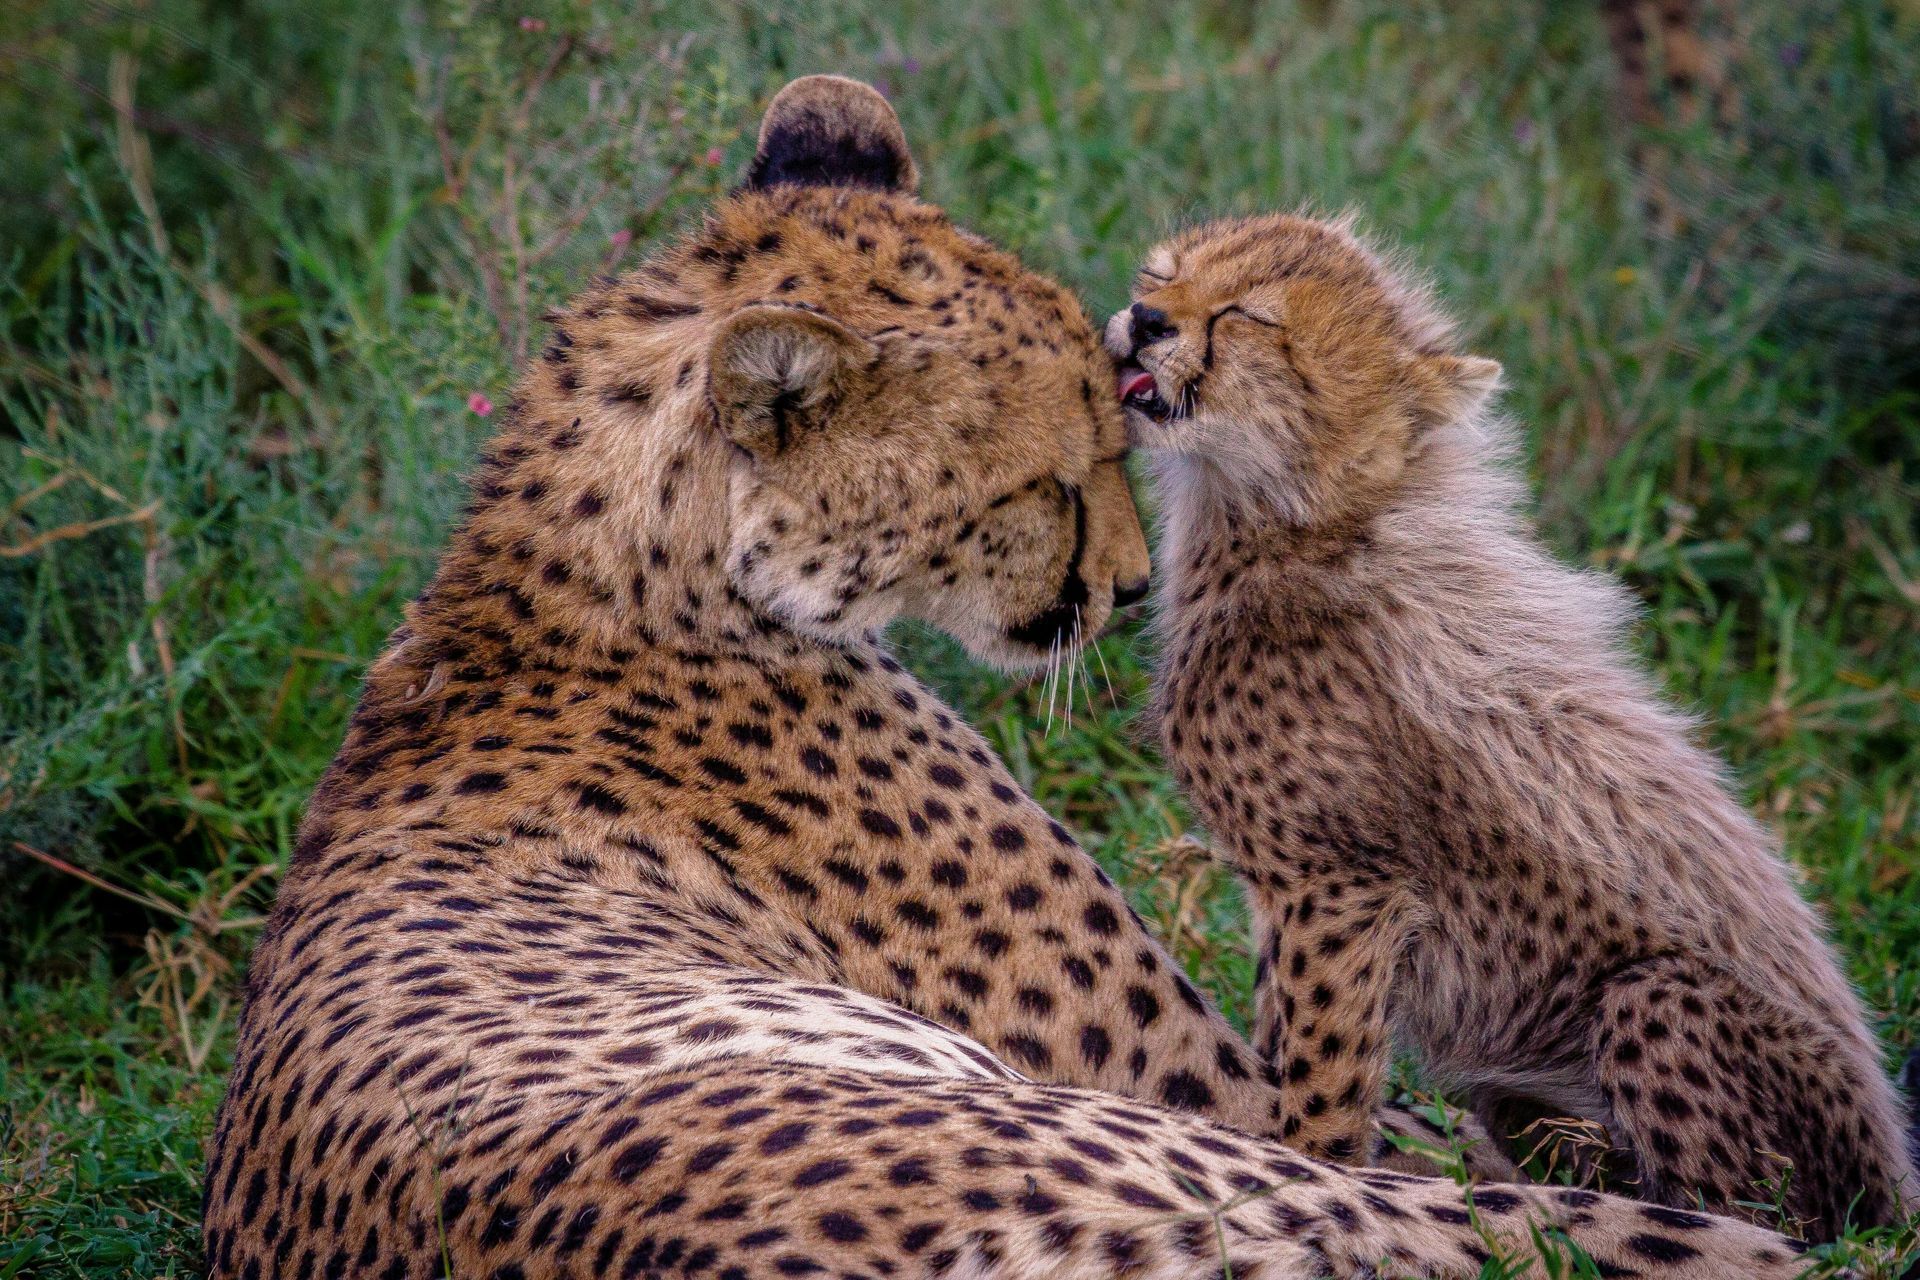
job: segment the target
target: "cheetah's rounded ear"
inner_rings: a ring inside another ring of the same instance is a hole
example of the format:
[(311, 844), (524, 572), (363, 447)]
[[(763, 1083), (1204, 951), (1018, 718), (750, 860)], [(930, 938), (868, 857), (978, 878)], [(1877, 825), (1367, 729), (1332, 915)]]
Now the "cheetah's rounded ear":
[(1429, 355), (1420, 358), (1417, 371), (1423, 417), (1432, 425), (1456, 422), (1476, 415), (1501, 388), (1504, 370), (1497, 361), (1477, 356)]
[(917, 189), (919, 175), (897, 116), (881, 93), (861, 82), (834, 75), (811, 75), (792, 81), (774, 97), (761, 123), (757, 151), (743, 185), (750, 190), (782, 185), (863, 187), (909, 194)]
[(835, 407), (878, 352), (873, 343), (827, 316), (803, 307), (757, 303), (738, 310), (721, 323), (709, 353), (710, 391), (722, 431), (735, 443), (760, 459), (775, 456), (827, 426)]

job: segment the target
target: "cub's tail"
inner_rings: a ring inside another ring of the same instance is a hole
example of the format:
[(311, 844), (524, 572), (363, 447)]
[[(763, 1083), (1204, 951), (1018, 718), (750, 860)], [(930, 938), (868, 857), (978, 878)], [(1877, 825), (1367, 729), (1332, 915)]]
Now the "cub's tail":
[[(1908, 1132), (1908, 1156), (1920, 1169), (1920, 1047), (1916, 1047), (1907, 1057), (1900, 1075), (1900, 1084), (1906, 1105)], [(1920, 1256), (1910, 1260), (1900, 1280), (1920, 1280)]]
[(1900, 1082), (1906, 1105), (1908, 1129), (1909, 1153), (1916, 1161), (1920, 1161), (1920, 1047), (1916, 1047), (1908, 1056), (1901, 1073)]

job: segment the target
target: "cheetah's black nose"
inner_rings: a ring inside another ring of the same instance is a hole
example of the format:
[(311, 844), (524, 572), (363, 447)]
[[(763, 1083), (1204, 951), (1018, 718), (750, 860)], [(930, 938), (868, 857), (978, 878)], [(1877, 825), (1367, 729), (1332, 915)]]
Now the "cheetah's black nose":
[(1149, 588), (1149, 579), (1144, 577), (1129, 585), (1116, 582), (1114, 590), (1114, 607), (1121, 608), (1134, 604), (1144, 598)]
[(1130, 307), (1130, 338), (1134, 351), (1175, 333), (1175, 328), (1169, 316), (1161, 310), (1136, 302)]

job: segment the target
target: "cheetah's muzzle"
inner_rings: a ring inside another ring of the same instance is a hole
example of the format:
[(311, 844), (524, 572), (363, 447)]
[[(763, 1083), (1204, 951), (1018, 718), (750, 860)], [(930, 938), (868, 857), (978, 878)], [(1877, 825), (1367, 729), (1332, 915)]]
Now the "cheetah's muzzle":
[(1055, 645), (1070, 646), (1074, 641), (1090, 601), (1090, 592), (1081, 571), (1087, 537), (1087, 519), (1084, 496), (1077, 488), (1068, 487), (1066, 493), (1074, 508), (1075, 538), (1060, 589), (1053, 603), (1026, 621), (1008, 628), (1007, 635), (1013, 642), (1043, 652), (1051, 651)]

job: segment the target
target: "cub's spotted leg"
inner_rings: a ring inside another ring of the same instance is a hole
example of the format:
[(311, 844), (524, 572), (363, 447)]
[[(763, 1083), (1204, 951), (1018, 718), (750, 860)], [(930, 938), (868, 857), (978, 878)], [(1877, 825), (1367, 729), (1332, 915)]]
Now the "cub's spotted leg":
[[(1733, 975), (1700, 971), (1679, 960), (1661, 959), (1634, 966), (1613, 979), (1602, 997), (1596, 1047), (1599, 1081), (1625, 1143), (1638, 1154), (1641, 1195), (1663, 1203), (1730, 1210), (1737, 1201), (1771, 1203), (1783, 1191), (1787, 1215), (1800, 1221), (1812, 1238), (1831, 1238), (1847, 1220), (1873, 1224), (1894, 1218), (1903, 1192), (1878, 1171), (1900, 1166), (1899, 1156), (1884, 1149), (1899, 1136), (1869, 1133), (1854, 1100), (1875, 1083), (1849, 1077), (1850, 1055), (1840, 1052), (1828, 1033), (1812, 1027)], [(1903, 1194), (1919, 1190), (1910, 1176)]]
[(1350, 1162), (1363, 1161), (1371, 1150), (1374, 1112), (1382, 1096), (1390, 1057), (1387, 1016), (1390, 986), (1406, 932), (1407, 901), (1393, 889), (1299, 879), (1280, 888), (1264, 883), (1255, 892), (1256, 903), (1277, 933), (1276, 959), (1267, 967), (1267, 995), (1258, 1003), (1255, 1042), (1266, 1051), (1282, 1082), (1283, 1140), (1311, 1155)]
[[(1365, 1148), (1370, 1166), (1429, 1176), (1454, 1170), (1456, 1161), (1473, 1181), (1521, 1181), (1523, 1176), (1477, 1116), (1456, 1108), (1450, 1111), (1450, 1126), (1440, 1126), (1414, 1108), (1395, 1102), (1382, 1102), (1375, 1094), (1371, 1140)], [(1264, 1060), (1285, 1072), (1288, 1060), (1285, 1054), (1287, 991), (1275, 978), (1276, 965), (1291, 965), (1292, 948), (1284, 947), (1267, 912), (1255, 910), (1254, 933), (1257, 960), (1254, 999), (1254, 1042)], [(1444, 1159), (1435, 1159), (1434, 1152), (1444, 1153)]]

